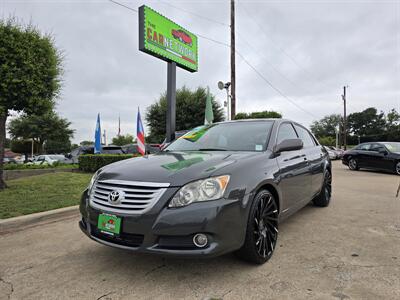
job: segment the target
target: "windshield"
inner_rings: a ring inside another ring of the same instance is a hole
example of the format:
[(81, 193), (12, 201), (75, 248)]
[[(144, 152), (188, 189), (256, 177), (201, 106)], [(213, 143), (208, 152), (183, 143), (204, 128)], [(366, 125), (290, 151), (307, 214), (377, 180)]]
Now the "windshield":
[(48, 157), (53, 160), (64, 160), (65, 158), (65, 156), (63, 155), (49, 155)]
[(239, 151), (264, 151), (266, 148), (267, 139), (269, 135), (274, 121), (252, 121), (250, 122), (238, 122), (214, 124), (201, 126), (190, 131), (175, 141), (164, 150), (167, 151), (188, 151), (203, 150), (216, 151), (220, 150)]
[(384, 143), (383, 143), (386, 148), (391, 152), (400, 152), (400, 143), (392, 142), (386, 142)]

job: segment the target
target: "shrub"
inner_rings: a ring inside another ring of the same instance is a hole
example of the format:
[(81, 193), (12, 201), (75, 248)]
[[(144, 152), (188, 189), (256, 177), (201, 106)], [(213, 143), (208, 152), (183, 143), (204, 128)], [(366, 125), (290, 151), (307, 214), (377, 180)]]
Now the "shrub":
[(58, 168), (56, 169), (64, 168), (68, 169), (73, 168), (78, 168), (78, 164), (64, 164), (56, 162), (52, 165), (46, 164), (34, 165), (36, 164), (8, 164), (4, 165), (4, 169), (7, 170), (17, 170), (36, 169), (51, 169)]
[(139, 155), (125, 154), (90, 154), (88, 155), (83, 155), (79, 156), (79, 169), (86, 172), (94, 172), (98, 170), (100, 168), (107, 165), (121, 160), (128, 159)]
[(327, 146), (335, 146), (336, 141), (335, 138), (328, 136), (323, 136), (325, 137), (321, 137), (317, 140), (319, 140), (320, 144)]

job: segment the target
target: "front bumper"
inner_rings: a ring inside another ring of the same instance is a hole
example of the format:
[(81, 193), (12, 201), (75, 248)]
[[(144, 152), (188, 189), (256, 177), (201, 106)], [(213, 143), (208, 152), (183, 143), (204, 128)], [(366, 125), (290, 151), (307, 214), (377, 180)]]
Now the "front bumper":
[[(239, 249), (244, 241), (247, 222), (247, 207), (243, 206), (243, 199), (222, 199), (199, 203), (194, 203), (185, 207), (171, 209), (166, 206), (174, 190), (165, 194), (151, 210), (143, 214), (135, 215), (118, 215), (122, 220), (120, 236), (111, 236), (103, 233), (97, 229), (98, 215), (104, 212), (109, 213), (89, 206), (86, 191), (82, 197), (80, 208), (82, 219), (79, 223), (80, 229), (90, 238), (105, 245), (139, 252), (194, 257), (209, 257), (216, 256)], [(196, 247), (193, 242), (193, 236), (198, 233), (205, 233), (209, 239), (206, 246), (202, 248)]]

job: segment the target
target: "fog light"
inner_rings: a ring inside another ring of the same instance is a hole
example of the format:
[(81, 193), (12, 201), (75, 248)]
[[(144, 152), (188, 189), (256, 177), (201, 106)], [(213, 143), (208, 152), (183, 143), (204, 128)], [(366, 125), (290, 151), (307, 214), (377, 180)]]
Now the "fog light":
[(208, 241), (207, 236), (205, 234), (199, 233), (200, 234), (196, 234), (193, 238), (193, 242), (197, 247), (201, 248), (206, 246)]

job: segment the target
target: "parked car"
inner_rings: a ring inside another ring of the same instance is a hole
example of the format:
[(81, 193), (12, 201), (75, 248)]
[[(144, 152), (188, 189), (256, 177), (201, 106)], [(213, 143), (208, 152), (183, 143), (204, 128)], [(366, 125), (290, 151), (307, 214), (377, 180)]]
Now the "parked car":
[(338, 157), (337, 153), (328, 146), (323, 146), (325, 150), (326, 150), (328, 154), (330, 159), (333, 160), (339, 159), (338, 158)]
[(67, 159), (64, 155), (58, 154), (52, 154), (50, 155), (40, 155), (35, 157), (31, 164), (39, 165), (43, 164), (47, 164), (51, 165), (57, 162), (62, 163), (68, 163), (68, 157)]
[(337, 148), (333, 146), (328, 146), (330, 149), (336, 153), (337, 159), (341, 159), (343, 156), (345, 151), (343, 149)]
[(18, 163), (16, 159), (15, 158), (5, 157), (3, 159), (3, 163), (6, 164), (16, 164)]
[[(93, 144), (88, 146), (81, 146), (71, 151), (71, 153), (67, 156), (71, 159), (72, 163), (77, 164), (79, 161), (79, 157), (80, 155), (89, 154), (94, 154), (94, 148)], [(123, 154), (125, 153), (122, 146), (109, 145), (107, 146), (103, 146), (102, 149), (101, 154)]]
[(95, 173), (81, 199), (80, 210), (82, 218), (78, 225), (88, 237), (102, 244), (132, 251), (191, 257), (209, 257), (235, 251), (244, 259), (259, 264), (266, 262), (272, 255), (277, 243), (279, 223), (311, 201), (318, 206), (328, 206), (331, 198), (331, 164), (326, 152), (309, 131), (298, 123), (282, 119), (227, 121), (199, 127), (171, 143), (165, 150), (147, 157), (132, 158), (105, 166)]
[(360, 144), (353, 149), (345, 152), (342, 160), (343, 164), (347, 165), (351, 170), (359, 170), (360, 168), (381, 170), (384, 171), (388, 171), (400, 175), (400, 142), (370, 142)]

